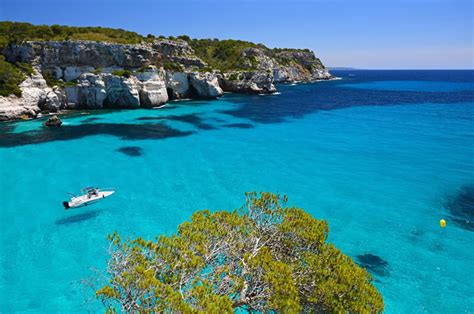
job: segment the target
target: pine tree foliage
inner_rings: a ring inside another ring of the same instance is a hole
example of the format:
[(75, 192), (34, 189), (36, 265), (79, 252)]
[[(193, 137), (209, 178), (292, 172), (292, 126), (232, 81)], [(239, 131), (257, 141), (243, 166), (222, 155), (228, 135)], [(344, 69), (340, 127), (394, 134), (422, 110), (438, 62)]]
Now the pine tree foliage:
[(238, 210), (213, 212), (207, 210), (194, 213), (190, 221), (180, 225), (176, 234), (169, 236), (161, 236), (155, 241), (148, 241), (141, 238), (122, 240), (118, 234), (110, 235), (111, 253), (107, 270), (109, 282), (95, 293), (109, 311), (139, 312), (228, 313), (238, 310), (253, 312), (264, 312), (273, 311), (289, 313), (302, 312), (349, 312), (374, 313), (383, 311), (384, 305), (381, 295), (371, 283), (371, 276), (340, 251), (327, 241), (329, 229), (325, 221), (316, 219), (301, 209), (286, 206), (287, 198), (276, 194), (251, 192), (246, 194), (246, 204)]

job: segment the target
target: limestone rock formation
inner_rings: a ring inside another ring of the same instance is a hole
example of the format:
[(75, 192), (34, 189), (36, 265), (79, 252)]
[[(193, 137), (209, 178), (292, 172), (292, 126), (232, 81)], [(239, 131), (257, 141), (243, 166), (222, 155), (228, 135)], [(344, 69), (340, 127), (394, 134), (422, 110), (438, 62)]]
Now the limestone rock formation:
[(143, 107), (152, 107), (161, 105), (167, 102), (169, 98), (166, 87), (165, 78), (165, 72), (154, 69), (151, 69), (137, 74), (138, 83), (139, 89), (139, 93), (140, 105)]
[(44, 126), (51, 127), (58, 127), (62, 125), (62, 121), (55, 115), (49, 118), (48, 119), (48, 120), (44, 122)]
[(192, 88), (196, 98), (205, 99), (211, 99), (220, 97), (223, 93), (223, 91), (219, 85), (218, 76), (214, 73), (206, 72), (202, 73), (198, 72), (189, 73), (189, 83)]
[(325, 80), (332, 78), (328, 70), (324, 66), (318, 58), (316, 58), (313, 52), (309, 50), (295, 50), (289, 49), (287, 50), (278, 51), (274, 54), (274, 58), (278, 61), (278, 65), (273, 70), (275, 82), (293, 82), (302, 81)]
[(268, 93), (272, 93), (276, 91), (276, 89), (273, 83), (273, 77), (272, 73), (267, 71), (259, 70), (260, 71), (242, 72), (232, 72), (224, 74), (221, 80), (221, 84), (224, 90), (230, 92), (248, 93), (253, 94)]
[(242, 52), (245, 62), (245, 66), (249, 69), (255, 69), (263, 71), (272, 71), (277, 64), (276, 60), (267, 55), (262, 49), (256, 48), (247, 48)]
[[(320, 80), (331, 79), (331, 75), (312, 51), (297, 49), (270, 49), (260, 45), (252, 45), (248, 48), (236, 48), (240, 55), (235, 68), (227, 66), (225, 71), (210, 68), (192, 48), (193, 42), (180, 39), (158, 39), (137, 45), (87, 41), (28, 41), (21, 44), (9, 44), (3, 53), (9, 62), (26, 62), (32, 64), (36, 72), (21, 83), (22, 96), (0, 97), (0, 120), (12, 120), (23, 116), (34, 117), (41, 111), (54, 112), (65, 109), (135, 108), (142, 107), (147, 108), (161, 105), (171, 99), (195, 98), (214, 99), (222, 95), (223, 91), (255, 94), (276, 92), (275, 83)], [(215, 65), (215, 61), (204, 54), (198, 54), (204, 58)], [(47, 78), (51, 85), (59, 85), (52, 88), (47, 85), (43, 75)]]
[(106, 96), (103, 102), (103, 106), (107, 108), (136, 108), (140, 106), (139, 92), (139, 88), (138, 81), (135, 77), (126, 78), (120, 77), (113, 75), (107, 74), (103, 75), (106, 91)]
[(70, 86), (65, 88), (69, 106), (78, 109), (98, 109), (103, 108), (103, 103), (106, 97), (107, 93), (105, 87), (105, 83), (103, 79), (102, 75), (98, 75), (91, 73), (87, 73), (82, 75), (78, 78), (77, 86)]
[(259, 48), (247, 48), (242, 51), (242, 56), (245, 61), (242, 67), (246, 70), (230, 71), (222, 74), (221, 85), (224, 91), (246, 93), (272, 93), (276, 91), (274, 83), (309, 81), (328, 79), (332, 77), (319, 60), (315, 57), (314, 53), (308, 50), (295, 50), (287, 49), (270, 53), (266, 50)]
[(10, 45), (5, 52), (8, 61), (13, 62), (18, 61), (32, 63), (38, 58), (44, 68), (61, 67), (73, 66), (77, 68), (84, 66), (99, 68), (111, 67), (114, 66), (124, 68), (138, 68), (155, 64), (160, 64), (161, 55), (148, 44), (129, 45), (125, 44), (116, 44), (104, 42), (86, 41), (55, 41), (33, 42), (26, 42), (20, 45)]
[(51, 69), (54, 71), (55, 78), (60, 79), (62, 79), (67, 82), (74, 80), (76, 80), (81, 74), (86, 73), (90, 73), (95, 71), (94, 67), (90, 66), (66, 66), (62, 68), (58, 66), (56, 66)]
[(66, 109), (66, 103), (67, 99), (64, 91), (57, 87), (51, 88), (53, 89), (47, 88), (44, 89), (46, 95), (44, 99), (41, 99), (38, 103), (39, 108), (43, 111), (48, 112), (56, 112), (62, 109)]
[(64, 95), (62, 91), (57, 89), (54, 90), (47, 86), (46, 82), (41, 74), (37, 71), (36, 71), (19, 85), (22, 92), (22, 97), (17, 97), (12, 95), (8, 97), (4, 97), (0, 96), (0, 120), (10, 120), (17, 119), (23, 116), (34, 118), (41, 110), (49, 112), (56, 112), (66, 107), (66, 103)]
[(149, 69), (135, 74), (128, 77), (123, 77), (108, 73), (95, 74), (91, 73), (84, 73), (78, 78), (76, 86), (69, 86), (65, 88), (67, 97), (70, 107), (86, 109), (115, 108), (124, 108), (151, 107), (158, 106), (168, 101), (168, 96), (164, 76), (164, 72), (153, 67)]
[(166, 71), (166, 86), (168, 94), (170, 99), (180, 99), (189, 98), (191, 95), (190, 87), (188, 77), (188, 73), (184, 72), (176, 72)]
[(25, 118), (35, 118), (40, 111), (39, 107), (35, 104), (29, 104), (24, 102), (23, 98), (11, 95), (7, 97), (0, 96), (0, 121), (6, 121)]
[(188, 69), (192, 67), (202, 68), (206, 66), (206, 65), (201, 59), (196, 56), (194, 51), (185, 40), (175, 40), (159, 39), (152, 44), (152, 48), (157, 51), (161, 54), (163, 63), (171, 63), (183, 65), (184, 69)]

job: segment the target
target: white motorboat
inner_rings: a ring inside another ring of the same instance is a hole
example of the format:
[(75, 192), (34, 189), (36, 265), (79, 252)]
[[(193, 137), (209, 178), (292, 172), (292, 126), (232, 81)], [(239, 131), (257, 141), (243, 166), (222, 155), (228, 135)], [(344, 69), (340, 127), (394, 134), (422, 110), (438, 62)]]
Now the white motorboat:
[(115, 193), (115, 191), (111, 189), (106, 189), (102, 190), (98, 188), (90, 187), (85, 188), (81, 189), (81, 195), (78, 196), (68, 193), (72, 196), (70, 201), (63, 201), (63, 205), (65, 209), (74, 208), (85, 206), (94, 203)]

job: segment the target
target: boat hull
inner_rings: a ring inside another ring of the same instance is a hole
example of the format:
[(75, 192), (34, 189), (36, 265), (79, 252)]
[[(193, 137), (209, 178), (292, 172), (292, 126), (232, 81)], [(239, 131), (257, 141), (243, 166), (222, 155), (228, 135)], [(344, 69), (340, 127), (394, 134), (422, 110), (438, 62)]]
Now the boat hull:
[(95, 195), (89, 195), (87, 194), (71, 198), (71, 201), (67, 202), (67, 201), (63, 202), (63, 207), (64, 205), (65, 209), (76, 208), (91, 205), (95, 203), (100, 200), (112, 195), (116, 191), (109, 191), (105, 190), (107, 191), (100, 191)]

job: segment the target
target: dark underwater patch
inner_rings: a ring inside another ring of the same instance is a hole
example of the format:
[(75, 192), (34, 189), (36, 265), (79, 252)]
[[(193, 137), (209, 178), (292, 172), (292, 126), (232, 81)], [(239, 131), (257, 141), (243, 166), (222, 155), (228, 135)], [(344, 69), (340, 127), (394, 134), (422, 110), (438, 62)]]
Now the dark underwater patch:
[(119, 124), (97, 123), (95, 124), (68, 125), (58, 128), (44, 128), (40, 130), (29, 131), (20, 133), (12, 133), (0, 134), (0, 147), (11, 147), (32, 144), (36, 144), (54, 141), (61, 141), (81, 138), (93, 135), (106, 134), (116, 136), (122, 139), (129, 140), (156, 139), (161, 139), (191, 135), (194, 132), (186, 131), (180, 131), (160, 123), (146, 124)]
[(136, 120), (141, 121), (146, 121), (159, 120), (163, 120), (163, 117), (154, 117), (144, 116), (146, 117), (142, 117), (136, 118)]
[[(285, 122), (289, 118), (301, 118), (308, 114), (316, 112), (333, 110), (356, 106), (377, 106), (422, 104), (426, 103), (439, 104), (465, 103), (467, 99), (474, 99), (474, 91), (439, 92), (395, 91), (345, 88), (338, 85), (346, 84), (348, 79), (338, 81), (333, 81), (310, 84), (299, 84), (295, 86), (279, 86), (283, 94), (272, 97), (264, 97), (253, 95), (225, 94), (225, 99), (238, 105), (220, 112), (231, 116), (250, 120), (251, 123), (230, 123), (223, 127), (248, 128), (254, 123), (278, 123)], [(190, 135), (195, 132), (183, 132), (155, 122), (166, 121), (178, 121), (191, 124), (200, 130), (213, 130), (219, 127), (218, 122), (214, 117), (205, 119), (195, 114), (155, 117), (151, 116), (138, 118), (139, 121), (147, 121), (151, 123), (134, 125), (123, 124), (87, 123), (94, 122), (101, 118), (92, 117), (83, 119), (84, 124), (79, 126), (63, 126), (55, 130), (30, 131), (13, 134), (11, 126), (0, 124), (0, 147), (10, 147), (59, 140), (66, 140), (79, 138), (90, 135), (103, 134), (113, 135), (126, 139), (158, 139), (170, 137)], [(354, 83), (372, 82), (381, 80), (409, 80), (471, 82), (471, 71), (358, 71), (356, 78), (351, 78), (349, 82)], [(467, 221), (463, 218), (455, 217), (456, 223), (472, 230), (472, 219)], [(94, 111), (94, 115), (104, 113), (122, 111), (118, 109), (102, 109)], [(209, 101), (188, 101), (194, 105), (204, 104), (209, 105)], [(335, 75), (347, 75), (347, 71), (335, 71)], [(161, 109), (169, 109), (174, 106), (167, 105)]]
[(5, 122), (0, 122), (0, 137), (1, 135), (2, 134), (12, 132), (14, 130), (14, 126), (12, 124)]
[(224, 127), (237, 128), (246, 129), (250, 129), (254, 127), (252, 124), (246, 123), (231, 123), (233, 124), (228, 124), (224, 125)]
[(385, 277), (389, 276), (389, 263), (378, 256), (373, 254), (367, 253), (365, 254), (359, 255), (357, 256), (358, 264), (373, 274), (381, 277)]
[(85, 119), (80, 122), (87, 123), (93, 122), (103, 119), (101, 118), (95, 117), (92, 117)]
[(84, 213), (78, 214), (64, 218), (60, 219), (55, 222), (56, 225), (65, 225), (79, 222), (88, 220), (94, 218), (98, 216), (100, 212), (99, 210), (95, 210), (93, 211), (89, 211)]
[(137, 157), (143, 155), (143, 150), (141, 147), (135, 146), (125, 146), (127, 147), (122, 147), (117, 149), (116, 151), (120, 152), (128, 156), (135, 157)]
[(216, 127), (210, 124), (204, 122), (203, 119), (196, 114), (188, 114), (186, 115), (174, 115), (159, 117), (149, 117), (149, 116), (137, 118), (136, 120), (143, 121), (162, 120), (160, 121), (166, 120), (182, 122), (188, 123), (193, 125), (197, 128), (203, 130), (211, 130), (216, 129)]
[(455, 223), (459, 227), (465, 229), (465, 230), (474, 231), (474, 184), (469, 184), (461, 187), (457, 194), (452, 198), (448, 200), (445, 206), (448, 210), (451, 216), (451, 221)]
[(206, 102), (206, 101), (193, 100), (192, 100), (185, 101), (190, 105), (194, 106), (198, 106), (209, 105), (211, 100)]
[(209, 118), (209, 120), (210, 120), (221, 123), (226, 122), (226, 120), (223, 120), (219, 118), (214, 118), (216, 117), (212, 118)]

